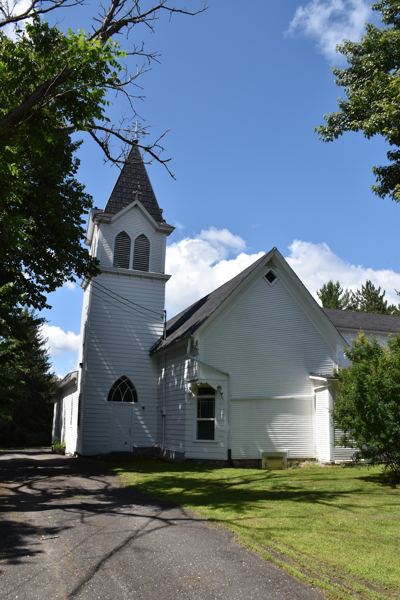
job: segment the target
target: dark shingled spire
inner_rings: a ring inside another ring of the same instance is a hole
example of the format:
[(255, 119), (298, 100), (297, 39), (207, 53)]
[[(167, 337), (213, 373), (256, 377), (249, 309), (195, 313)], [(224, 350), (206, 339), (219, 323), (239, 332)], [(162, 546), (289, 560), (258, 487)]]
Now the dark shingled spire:
[(133, 146), (126, 163), (123, 168), (106, 205), (104, 212), (114, 215), (136, 200), (139, 200), (144, 207), (157, 223), (163, 223), (164, 221), (144, 164), (138, 146)]

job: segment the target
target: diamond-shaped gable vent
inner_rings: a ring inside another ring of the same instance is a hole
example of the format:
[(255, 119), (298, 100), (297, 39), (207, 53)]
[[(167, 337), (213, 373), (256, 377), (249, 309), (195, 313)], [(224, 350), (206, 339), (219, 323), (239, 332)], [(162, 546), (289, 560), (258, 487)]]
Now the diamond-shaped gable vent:
[(277, 277), (273, 271), (271, 270), (269, 270), (265, 276), (266, 280), (272, 285), (277, 278)]

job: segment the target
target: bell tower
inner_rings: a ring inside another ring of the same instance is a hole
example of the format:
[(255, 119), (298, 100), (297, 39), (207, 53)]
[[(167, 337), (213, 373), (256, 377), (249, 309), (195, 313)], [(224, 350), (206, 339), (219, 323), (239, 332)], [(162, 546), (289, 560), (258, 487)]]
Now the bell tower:
[(77, 439), (77, 453), (90, 455), (120, 451), (130, 452), (139, 448), (151, 448), (157, 441), (157, 362), (149, 354), (150, 347), (163, 335), (164, 319), (165, 285), (171, 275), (165, 274), (166, 239), (175, 228), (166, 223), (156, 198), (138, 148), (134, 146), (104, 209), (93, 209), (90, 214), (86, 241), (92, 255), (99, 259), (101, 274), (84, 284), (84, 297), (81, 321), (81, 346), (78, 361), (78, 385), (79, 397)]

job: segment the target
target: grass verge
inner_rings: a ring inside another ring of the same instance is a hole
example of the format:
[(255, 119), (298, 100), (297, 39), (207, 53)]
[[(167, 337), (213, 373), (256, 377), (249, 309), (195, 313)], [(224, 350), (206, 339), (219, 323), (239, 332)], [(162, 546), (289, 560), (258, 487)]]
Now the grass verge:
[(221, 469), (198, 465), (187, 462), (179, 464), (137, 459), (114, 466), (113, 470), (125, 485), (137, 486), (155, 498), (172, 502), (193, 510), (201, 516), (227, 527), (235, 533), (239, 541), (298, 578), (323, 590), (328, 597), (343, 600), (358, 598), (369, 600), (386, 600), (400, 597), (400, 491), (386, 482), (380, 467), (320, 467), (316, 465), (284, 471), (267, 471), (229, 468)]

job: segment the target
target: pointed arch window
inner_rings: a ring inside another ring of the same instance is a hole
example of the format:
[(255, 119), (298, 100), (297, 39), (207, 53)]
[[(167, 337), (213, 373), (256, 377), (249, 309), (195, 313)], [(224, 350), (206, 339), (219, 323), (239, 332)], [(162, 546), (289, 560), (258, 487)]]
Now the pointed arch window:
[(114, 250), (113, 266), (118, 268), (129, 269), (130, 259), (131, 243), (131, 239), (125, 231), (120, 231), (122, 232), (118, 233), (115, 239)]
[(107, 400), (110, 402), (137, 402), (138, 400), (136, 389), (128, 377), (123, 376), (114, 383), (109, 392)]
[(133, 269), (144, 271), (149, 271), (150, 244), (149, 240), (146, 235), (142, 234), (135, 239), (134, 246)]

